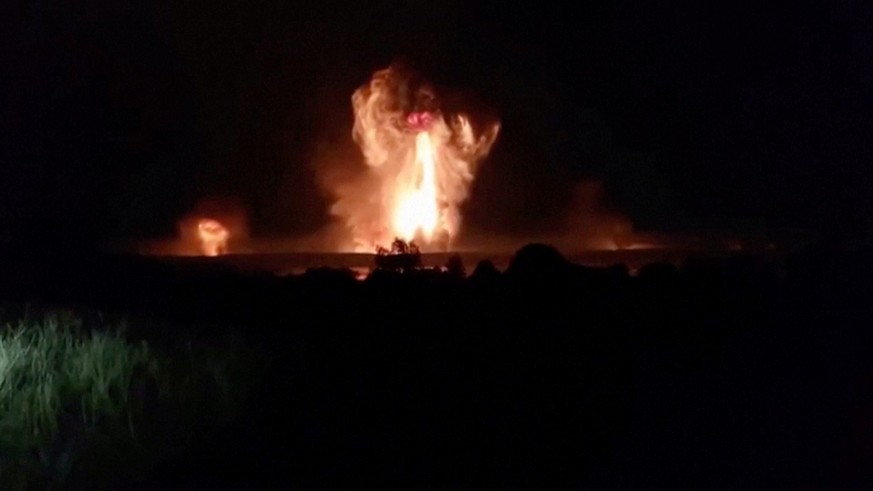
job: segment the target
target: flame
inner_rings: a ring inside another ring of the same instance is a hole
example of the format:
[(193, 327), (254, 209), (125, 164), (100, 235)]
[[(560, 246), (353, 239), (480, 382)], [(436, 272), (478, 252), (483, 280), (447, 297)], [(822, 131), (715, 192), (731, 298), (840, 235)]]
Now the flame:
[(339, 191), (340, 198), (331, 209), (333, 214), (343, 217), (352, 233), (356, 252), (371, 252), (377, 245), (390, 243), (395, 238), (431, 245), (441, 244), (447, 247), (450, 240), (458, 234), (461, 225), (460, 204), (466, 199), (479, 161), (486, 157), (499, 132), (499, 122), (488, 124), (478, 133), (467, 114), (444, 114), (437, 106), (435, 92), (424, 86), (414, 88), (412, 78), (398, 67), (390, 67), (376, 72), (370, 81), (354, 92), (352, 102), (355, 118), (352, 135), (362, 152), (367, 165), (367, 177), (357, 185), (346, 186)]
[(418, 186), (402, 188), (398, 190), (397, 203), (392, 218), (392, 229), (396, 235), (407, 241), (413, 240), (418, 231), (422, 234), (426, 243), (431, 241), (439, 223), (439, 213), (437, 202), (436, 167), (433, 148), (429, 134), (425, 132), (421, 132), (416, 135), (415, 146), (415, 160)]
[(226, 253), (227, 244), (230, 234), (227, 228), (222, 224), (216, 220), (210, 219), (199, 219), (197, 228), (203, 254), (207, 256), (215, 256)]

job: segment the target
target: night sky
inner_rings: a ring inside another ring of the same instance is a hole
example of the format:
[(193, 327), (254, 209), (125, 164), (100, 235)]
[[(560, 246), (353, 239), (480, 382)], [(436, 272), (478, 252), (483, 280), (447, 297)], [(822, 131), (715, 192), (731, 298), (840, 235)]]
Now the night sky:
[(795, 2), (788, 7), (764, 2), (574, 2), (564, 9), (531, 2), (487, 5), (470, 1), (361, 1), (357, 7), (340, 3), (257, 0), (243, 2), (107, 1), (54, 2), (34, 1), (4, 17), (2, 51), (2, 173), (0, 177), (0, 225), (3, 239), (88, 241), (170, 235), (178, 218), (206, 197), (235, 198), (247, 206), (252, 230), (258, 234), (304, 234), (321, 228), (327, 220), (327, 199), (315, 183), (313, 160), (320, 145), (351, 145), (351, 93), (377, 69), (404, 58), (438, 84), (467, 92), (498, 113), (503, 125), (496, 147), (478, 175), (465, 215), (468, 227), (500, 233), (547, 229), (557, 223), (571, 197), (573, 181), (602, 178), (612, 207), (630, 217), (638, 230), (690, 231), (714, 228), (743, 231), (811, 229), (836, 237), (868, 236), (873, 229), (871, 118), (873, 107), (873, 34), (870, 2)]

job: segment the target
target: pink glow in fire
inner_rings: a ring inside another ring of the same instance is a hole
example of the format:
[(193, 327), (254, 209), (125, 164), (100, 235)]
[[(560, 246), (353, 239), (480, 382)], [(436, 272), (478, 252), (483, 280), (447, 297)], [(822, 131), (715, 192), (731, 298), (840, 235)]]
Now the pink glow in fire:
[(427, 131), (432, 123), (433, 121), (433, 116), (427, 112), (413, 112), (408, 114), (407, 119), (407, 123), (412, 130), (417, 131)]

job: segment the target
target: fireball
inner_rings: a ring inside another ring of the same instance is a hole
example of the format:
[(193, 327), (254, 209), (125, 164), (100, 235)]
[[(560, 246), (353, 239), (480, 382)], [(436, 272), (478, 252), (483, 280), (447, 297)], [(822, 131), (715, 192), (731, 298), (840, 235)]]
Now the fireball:
[(415, 241), (425, 246), (447, 245), (459, 232), (461, 223), (460, 206), (467, 197), (478, 163), (486, 157), (498, 134), (500, 123), (494, 122), (476, 127), (467, 114), (444, 114), (438, 106), (435, 94), (425, 86), (415, 88), (409, 75), (395, 66), (375, 72), (370, 81), (354, 92), (352, 102), (355, 118), (352, 137), (362, 151), (367, 167), (367, 175), (357, 188), (353, 184), (345, 188), (344, 194), (332, 209), (333, 214), (343, 217), (352, 233), (356, 251), (369, 252), (381, 244), (388, 244), (397, 237), (405, 241)]
[(216, 220), (210, 219), (199, 219), (197, 228), (203, 254), (207, 256), (215, 256), (226, 253), (227, 244), (230, 234), (227, 228), (222, 224)]

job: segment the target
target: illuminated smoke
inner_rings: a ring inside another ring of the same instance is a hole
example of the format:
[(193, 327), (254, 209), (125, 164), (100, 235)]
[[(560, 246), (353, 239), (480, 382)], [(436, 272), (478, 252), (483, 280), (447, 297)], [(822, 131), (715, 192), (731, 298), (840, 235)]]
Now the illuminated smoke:
[(631, 246), (633, 239), (633, 224), (627, 217), (608, 208), (604, 201), (604, 190), (602, 181), (591, 180), (578, 183), (574, 186), (571, 208), (567, 223), (569, 235), (560, 242), (566, 244), (568, 250), (576, 251), (581, 250), (610, 250), (621, 249)]

